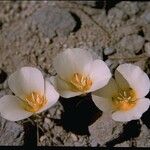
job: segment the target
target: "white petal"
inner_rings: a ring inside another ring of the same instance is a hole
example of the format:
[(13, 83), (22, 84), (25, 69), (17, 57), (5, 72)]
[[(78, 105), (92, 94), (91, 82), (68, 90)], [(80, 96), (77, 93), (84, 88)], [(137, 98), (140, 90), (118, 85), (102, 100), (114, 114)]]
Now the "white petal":
[(150, 100), (147, 98), (141, 98), (143, 99), (139, 99), (137, 102), (136, 106), (132, 109), (128, 111), (117, 111), (112, 114), (112, 119), (116, 120), (114, 121), (126, 122), (128, 121), (140, 119), (143, 113), (148, 110), (148, 109), (150, 105)]
[(31, 112), (25, 111), (21, 105), (21, 100), (18, 98), (12, 95), (5, 95), (7, 96), (3, 96), (0, 100), (0, 112), (2, 117), (8, 120), (13, 121), (17, 121), (22, 120), (31, 116), (32, 114)]
[(75, 73), (83, 73), (84, 68), (87, 64), (92, 62), (93, 59), (91, 53), (86, 50), (78, 48), (74, 48), (72, 49), (67, 49), (64, 51), (60, 53), (55, 57), (54, 62), (54, 67), (56, 71), (61, 78), (65, 80), (69, 80), (73, 75)]
[(34, 91), (41, 92), (39, 93), (44, 94), (44, 81), (43, 76), (40, 70), (37, 69), (32, 67), (23, 67), (17, 71), (10, 76), (8, 80), (8, 83), (10, 88), (16, 95), (22, 99), (23, 99), (29, 94)]
[(68, 83), (63, 80), (58, 77), (60, 76), (54, 76), (50, 78), (51, 83), (52, 83), (62, 97), (67, 98), (68, 98), (80, 95), (83, 93), (81, 92), (72, 92), (69, 85), (68, 84)]
[(97, 96), (92, 94), (92, 99), (97, 107), (104, 112), (111, 112), (112, 110), (112, 106), (111, 99), (109, 99)]
[(145, 72), (143, 71), (142, 70), (140, 67), (130, 64), (124, 64), (120, 65), (117, 69), (128, 82), (131, 87), (132, 88), (136, 91), (137, 97), (137, 98), (141, 98), (147, 95), (150, 89), (150, 80)]
[(59, 95), (58, 93), (50, 83), (48, 80), (45, 80), (45, 95), (47, 100), (47, 104), (40, 110), (36, 113), (39, 113), (41, 112), (44, 111), (52, 106), (58, 101)]
[(111, 77), (111, 73), (108, 67), (104, 61), (100, 60), (97, 60), (93, 61), (92, 65), (90, 66), (92, 66), (90, 71), (90, 75), (89, 75), (93, 82), (93, 84), (90, 90), (90, 91), (94, 91), (103, 87), (108, 83)]
[(98, 96), (100, 97), (107, 98), (111, 99), (112, 97), (112, 96), (116, 95), (118, 91), (118, 87), (115, 80), (112, 78), (111, 78), (108, 83), (107, 85), (100, 89), (94, 92), (93, 93)]

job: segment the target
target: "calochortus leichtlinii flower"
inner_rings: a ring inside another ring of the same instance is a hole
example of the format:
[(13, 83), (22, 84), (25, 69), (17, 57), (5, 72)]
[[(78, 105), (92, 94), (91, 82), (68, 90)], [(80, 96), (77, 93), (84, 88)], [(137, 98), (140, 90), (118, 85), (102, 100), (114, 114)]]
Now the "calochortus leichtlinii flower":
[(86, 50), (78, 48), (75, 48), (71, 49), (67, 49), (60, 53), (54, 58), (54, 62), (53, 64), (55, 69), (57, 73), (57, 75), (50, 78), (51, 81), (56, 88), (59, 92), (62, 97), (67, 98), (68, 98), (94, 91), (106, 85), (111, 77), (111, 73), (104, 61), (98, 59), (94, 60), (90, 52)]
[(115, 72), (115, 79), (111, 78), (109, 82), (106, 86), (101, 89), (94, 92), (92, 96), (93, 100), (98, 108), (102, 110), (102, 111), (106, 113), (110, 113), (115, 121), (125, 122), (133, 120), (140, 119), (140, 118), (144, 112), (148, 109), (150, 105), (150, 101), (149, 99), (144, 97), (148, 94), (148, 93), (150, 89), (150, 81), (146, 73), (143, 72), (140, 67), (136, 66), (132, 64), (123, 64), (119, 66), (118, 67)]
[(1, 98), (0, 99), (0, 112), (2, 117), (8, 120), (12, 121), (16, 121), (21, 120), (27, 118), (33, 114), (42, 112), (43, 111), (47, 109), (57, 102), (59, 95), (51, 84), (46, 80), (44, 80), (43, 76), (40, 70), (37, 69), (33, 67), (23, 67), (11, 75), (10, 76), (8, 80), (8, 85), (15, 95), (6, 95)]

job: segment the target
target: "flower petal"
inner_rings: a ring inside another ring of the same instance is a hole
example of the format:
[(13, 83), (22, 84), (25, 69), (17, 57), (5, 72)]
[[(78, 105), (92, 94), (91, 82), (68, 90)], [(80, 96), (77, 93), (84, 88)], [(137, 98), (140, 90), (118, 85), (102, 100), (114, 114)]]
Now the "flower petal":
[(111, 99), (109, 99), (97, 96), (92, 94), (92, 99), (97, 107), (104, 112), (111, 112), (112, 110), (112, 106)]
[(111, 78), (108, 83), (107, 85), (106, 85), (102, 88), (94, 92), (93, 93), (98, 96), (101, 97), (106, 98), (110, 98), (111, 99), (114, 94), (115, 96), (118, 91), (118, 87), (115, 80), (112, 78)]
[(93, 82), (93, 84), (90, 90), (90, 91), (94, 91), (105, 86), (109, 81), (111, 77), (112, 76), (110, 71), (108, 67), (104, 61), (100, 60), (97, 60), (93, 61), (93, 62), (91, 66), (90, 75), (89, 75)]
[(117, 69), (127, 81), (131, 87), (132, 88), (136, 91), (137, 97), (137, 98), (141, 98), (147, 95), (150, 89), (150, 80), (147, 75), (140, 67), (130, 64), (124, 64), (120, 65)]
[(55, 57), (54, 62), (54, 67), (56, 71), (61, 78), (65, 80), (69, 80), (73, 75), (75, 73), (83, 73), (84, 67), (89, 63), (93, 61), (93, 60), (92, 56), (90, 52), (86, 50), (78, 48), (75, 48), (71, 49), (67, 49), (64, 51), (60, 53)]
[(58, 74), (57, 76), (54, 76), (50, 78), (50, 82), (52, 83), (59, 93), (60, 95), (61, 96), (65, 98), (68, 98), (80, 95), (83, 93), (81, 92), (72, 92), (70, 88), (70, 87), (67, 82), (59, 78)]
[(3, 96), (0, 100), (0, 112), (2, 117), (8, 120), (13, 121), (17, 121), (22, 120), (31, 116), (32, 114), (31, 112), (25, 111), (21, 105), (21, 100), (18, 98), (12, 95), (5, 95), (7, 96)]
[(116, 120), (114, 121), (126, 122), (128, 121), (140, 119), (143, 113), (148, 110), (148, 109), (150, 105), (150, 100), (147, 98), (141, 98), (143, 99), (138, 99), (136, 106), (132, 109), (128, 111), (117, 111), (112, 114), (112, 119)]
[(22, 99), (23, 99), (29, 94), (34, 91), (41, 92), (39, 93), (44, 94), (44, 81), (43, 76), (40, 70), (37, 69), (32, 67), (23, 67), (11, 75), (10, 76), (8, 80), (8, 83), (10, 88), (16, 95)]
[(59, 95), (58, 93), (46, 78), (45, 83), (45, 95), (47, 100), (47, 104), (40, 110), (36, 113), (39, 113), (41, 112), (44, 111), (52, 106), (58, 101)]

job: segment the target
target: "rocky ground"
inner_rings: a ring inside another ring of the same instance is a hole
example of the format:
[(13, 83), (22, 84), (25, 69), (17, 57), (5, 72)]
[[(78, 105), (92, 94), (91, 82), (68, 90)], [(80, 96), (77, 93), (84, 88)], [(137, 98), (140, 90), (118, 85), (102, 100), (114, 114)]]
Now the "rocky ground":
[[(66, 48), (81, 47), (90, 50), (93, 55), (98, 54), (100, 58), (106, 62), (112, 71), (120, 64), (126, 62), (130, 62), (138, 65), (149, 74), (150, 74), (150, 2), (117, 2), (113, 5), (93, 1), (89, 2), (83, 1), (60, 1), (62, 2), (54, 1), (1, 1), (0, 4), (0, 97), (11, 92), (8, 87), (7, 80), (9, 75), (17, 69), (23, 66), (35, 66), (41, 70), (46, 77), (53, 75), (56, 73), (52, 65), (52, 60), (57, 53)], [(35, 136), (38, 140), (38, 145), (43, 146), (104, 146), (127, 147), (150, 147), (150, 109), (143, 115), (141, 120), (137, 120), (122, 124), (114, 121), (102, 114), (90, 100), (90, 95), (88, 95), (79, 107), (75, 109), (74, 99), (67, 101), (61, 98), (58, 103), (48, 110), (39, 115), (36, 120), (38, 125), (38, 132)], [(32, 131), (37, 129), (29, 120), (21, 121), (15, 123), (7, 121), (1, 118), (0, 125), (0, 145), (14, 145), (33, 144), (33, 132), (31, 136), (27, 131)], [(92, 120), (88, 120), (91, 116)], [(81, 98), (74, 98), (78, 100)]]

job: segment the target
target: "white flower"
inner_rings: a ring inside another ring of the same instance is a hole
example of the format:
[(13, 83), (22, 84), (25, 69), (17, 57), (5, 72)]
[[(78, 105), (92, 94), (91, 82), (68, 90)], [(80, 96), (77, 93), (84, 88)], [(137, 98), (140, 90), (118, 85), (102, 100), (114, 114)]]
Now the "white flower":
[(2, 117), (8, 120), (12, 121), (16, 121), (21, 120), (27, 118), (33, 114), (35, 113), (39, 113), (47, 109), (57, 102), (59, 95), (51, 84), (46, 80), (44, 81), (42, 73), (37, 69), (32, 67), (24, 67), (14, 73), (9, 77), (8, 82), (10, 88), (13, 92), (16, 95), (6, 95), (1, 98), (0, 99), (0, 112)]
[(150, 100), (144, 97), (148, 94), (148, 93), (150, 89), (150, 81), (146, 73), (143, 72), (140, 68), (140, 67), (130, 64), (123, 64), (119, 66), (118, 67), (115, 72), (115, 80), (112, 78), (106, 86), (99, 90), (95, 91), (95, 92), (92, 96), (93, 100), (98, 108), (105, 112), (112, 114), (112, 118), (116, 121), (125, 122), (133, 120), (140, 119), (140, 118), (145, 111), (149, 108), (150, 104)]
[(67, 49), (56, 56), (54, 60), (54, 67), (58, 75), (55, 76), (50, 78), (51, 81), (56, 88), (59, 92), (62, 97), (68, 98), (94, 91), (106, 85), (111, 77), (111, 73), (109, 69), (105, 63), (101, 60), (93, 60), (91, 53), (86, 50), (85, 50), (78, 48), (74, 48), (72, 49)]

